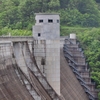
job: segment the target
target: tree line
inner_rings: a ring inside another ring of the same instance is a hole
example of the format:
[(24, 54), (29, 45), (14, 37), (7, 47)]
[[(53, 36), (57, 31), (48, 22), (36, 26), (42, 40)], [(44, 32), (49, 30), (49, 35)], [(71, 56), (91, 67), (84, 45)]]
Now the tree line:
[(99, 27), (100, 25), (100, 7), (99, 5), (100, 1), (98, 0), (0, 0), (0, 28), (7, 27), (13, 29), (31, 29), (33, 24), (35, 23), (35, 18), (34, 20), (35, 15), (33, 14), (41, 12), (48, 12), (46, 13), (53, 12), (60, 13), (61, 21), (61, 25), (74, 26), (91, 27)]
[[(100, 28), (99, 30), (100, 24), (100, 0), (0, 0), (0, 35), (6, 35), (9, 33), (11, 33), (11, 35), (28, 35), (26, 36), (32, 35), (31, 28), (32, 30), (32, 25), (34, 25), (35, 21), (35, 13), (45, 13), (43, 12), (50, 13), (58, 13), (60, 14), (61, 22), (61, 35), (68, 35), (71, 31), (73, 34), (73, 32), (77, 33), (77, 37), (78, 36), (84, 50), (85, 56), (86, 54), (86, 59), (90, 67), (91, 75), (92, 79), (96, 81), (97, 88), (100, 89)], [(100, 100), (100, 92), (99, 94), (99, 100)], [(81, 28), (84, 27), (86, 28)], [(88, 28), (91, 27), (93, 28)]]

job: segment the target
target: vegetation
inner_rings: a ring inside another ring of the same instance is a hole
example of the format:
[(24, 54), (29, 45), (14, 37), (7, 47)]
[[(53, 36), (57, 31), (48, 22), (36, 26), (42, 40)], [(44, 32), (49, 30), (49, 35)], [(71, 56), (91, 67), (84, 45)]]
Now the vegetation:
[[(15, 36), (15, 35), (19, 36), (24, 35), (28, 35), (26, 36), (32, 35), (31, 33), (32, 29), (32, 25), (34, 25), (35, 21), (34, 17), (35, 17), (34, 13), (45, 12), (53, 12), (60, 13), (61, 23), (61, 34), (62, 36), (67, 35), (70, 33), (76, 33), (79, 39), (80, 40), (86, 56), (86, 59), (90, 67), (92, 78), (92, 79), (96, 81), (97, 87), (99, 90), (100, 88), (100, 28), (99, 30), (100, 24), (100, 0), (0, 0), (0, 35), (8, 35), (10, 32), (10, 34)], [(100, 100), (100, 93), (99, 95), (99, 100)]]
[(87, 59), (86, 59), (90, 67), (91, 75), (92, 75), (92, 79), (95, 80), (96, 84), (97, 84), (97, 88), (100, 89), (100, 28), (93, 28), (90, 30), (88, 30), (84, 32), (84, 35), (83, 33), (79, 34), (78, 35), (79, 38), (81, 42), (82, 46), (84, 50), (84, 52), (86, 56)]
[[(83, 48), (85, 56), (86, 56), (86, 60), (90, 69), (91, 75), (92, 80), (96, 82), (96, 87), (99, 91), (100, 89), (100, 28), (90, 27), (92, 28), (88, 28), (72, 27), (66, 27), (62, 26), (61, 28), (61, 32), (63, 36), (65, 35), (69, 35), (71, 33), (76, 33), (79, 41), (80, 41), (81, 45), (82, 49)], [(100, 91), (99, 93), (99, 100), (100, 100)]]
[[(88, 31), (83, 34), (80, 34), (78, 35), (84, 49), (85, 54), (87, 58), (87, 61), (90, 67), (91, 74), (91, 78), (95, 81), (98, 89), (100, 90), (100, 28), (96, 29), (98, 28), (94, 28), (90, 31)], [(100, 100), (100, 91), (99, 93), (99, 100)]]
[(0, 0), (0, 28), (7, 27), (13, 29), (26, 29), (30, 30), (32, 26), (35, 22), (34, 17), (34, 13), (45, 12), (55, 12), (60, 13), (61, 17), (61, 25), (73, 26), (90, 27), (99, 27), (100, 25), (100, 12), (99, 8), (100, 8), (99, 4), (100, 2), (97, 0), (63, 0), (29, 0)]

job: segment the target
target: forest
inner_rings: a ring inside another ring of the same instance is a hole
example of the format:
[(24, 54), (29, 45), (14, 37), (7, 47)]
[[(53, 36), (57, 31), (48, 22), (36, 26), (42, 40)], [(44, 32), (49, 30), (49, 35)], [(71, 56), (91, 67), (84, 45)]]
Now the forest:
[[(34, 25), (35, 21), (34, 16), (35, 18), (35, 13), (45, 13), (43, 12), (49, 13), (53, 13), (55, 12), (60, 14), (61, 26), (60, 24), (61, 32), (61, 36), (63, 36), (67, 35), (71, 33), (76, 33), (79, 40), (84, 51), (84, 53), (86, 57), (86, 61), (88, 62), (88, 66), (90, 67), (91, 77), (96, 83), (96, 88), (99, 89), (100, 89), (100, 0), (0, 0), (0, 35), (3, 36), (8, 35), (9, 33), (13, 36), (31, 36), (32, 34), (32, 26)], [(100, 92), (99, 94), (99, 100), (100, 100)]]
[(99, 27), (100, 25), (100, 11), (99, 0), (65, 0), (0, 0), (0, 28), (4, 28), (5, 27), (13, 29), (26, 29), (30, 30), (33, 24), (35, 23), (34, 16), (35, 13), (44, 12), (55, 12), (60, 14), (61, 20), (61, 25), (71, 26), (91, 27)]

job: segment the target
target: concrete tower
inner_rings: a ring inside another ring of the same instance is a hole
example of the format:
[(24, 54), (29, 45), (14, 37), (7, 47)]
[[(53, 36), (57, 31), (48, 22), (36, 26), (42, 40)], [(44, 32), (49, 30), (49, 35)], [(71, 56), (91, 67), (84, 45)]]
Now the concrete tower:
[(34, 27), (33, 25), (33, 36), (35, 40), (34, 43), (34, 54), (38, 65), (41, 71), (46, 77), (51, 86), (53, 87), (56, 92), (60, 95), (60, 21), (59, 14), (42, 14), (44, 13), (40, 14), (41, 13), (37, 14), (36, 13), (35, 21), (36, 19), (36, 23)]

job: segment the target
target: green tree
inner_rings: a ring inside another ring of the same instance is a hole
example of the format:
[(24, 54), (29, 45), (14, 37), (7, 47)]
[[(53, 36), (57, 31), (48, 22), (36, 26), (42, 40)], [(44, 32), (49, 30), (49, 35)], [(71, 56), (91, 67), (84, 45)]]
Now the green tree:
[(60, 1), (58, 0), (51, 0), (48, 4), (50, 10), (58, 10), (60, 7)]

